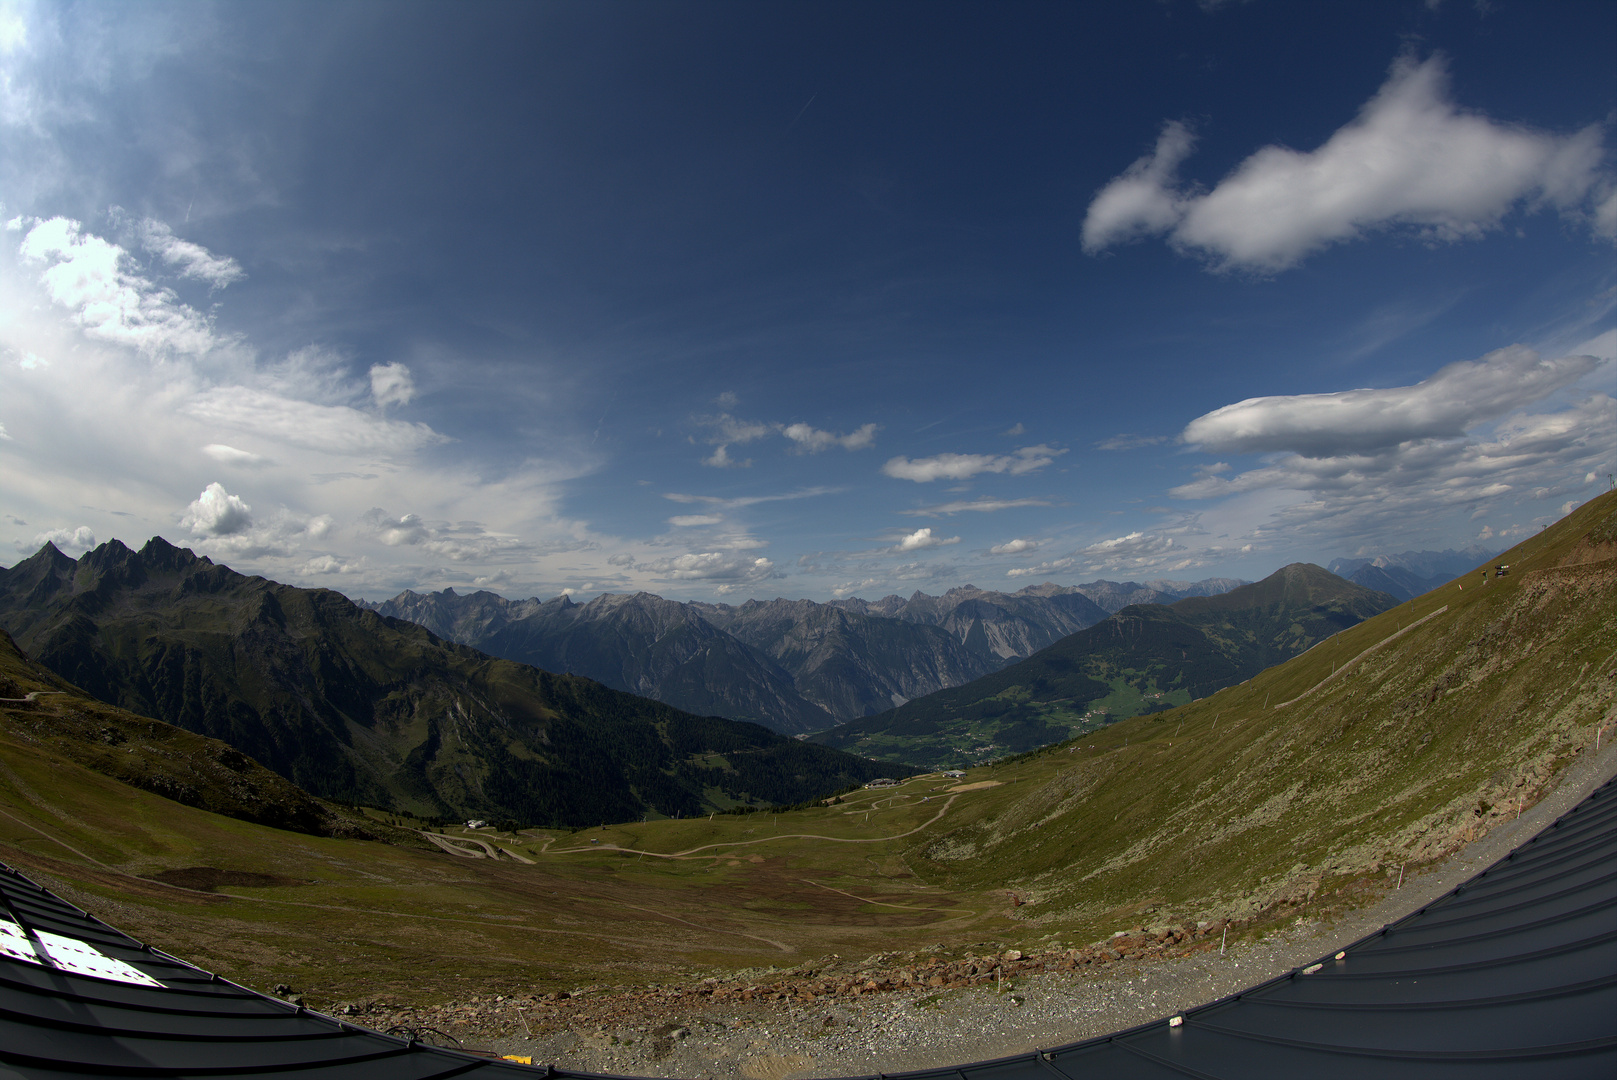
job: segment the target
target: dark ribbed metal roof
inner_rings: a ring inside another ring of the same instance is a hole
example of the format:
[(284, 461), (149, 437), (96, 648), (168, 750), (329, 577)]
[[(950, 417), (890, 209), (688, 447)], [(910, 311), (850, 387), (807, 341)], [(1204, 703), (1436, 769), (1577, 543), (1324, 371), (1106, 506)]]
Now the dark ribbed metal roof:
[[(1333, 956), (1227, 999), (1115, 1035), (993, 1061), (898, 1074), (916, 1080), (1105, 1080), (1109, 1078), (1400, 1077), (1617, 1077), (1617, 786), (1609, 782), (1528, 843), (1446, 896)], [(392, 1038), (249, 991), (140, 944), (7, 868), (0, 883), (0, 1077), (293, 1077), (338, 1080), (535, 1075), (535, 1069)], [(551, 1075), (585, 1078), (595, 1074), (551, 1070)]]

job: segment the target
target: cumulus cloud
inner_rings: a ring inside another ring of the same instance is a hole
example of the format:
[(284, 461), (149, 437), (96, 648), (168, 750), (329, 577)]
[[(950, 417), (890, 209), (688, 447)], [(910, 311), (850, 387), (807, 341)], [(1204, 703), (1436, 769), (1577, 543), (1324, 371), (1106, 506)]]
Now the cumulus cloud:
[(177, 268), (182, 277), (203, 281), (213, 289), (220, 289), (247, 276), (233, 258), (216, 255), (201, 245), (175, 237), (169, 225), (153, 219), (146, 219), (139, 227), (140, 245), (167, 263)]
[(877, 424), (868, 423), (849, 434), (838, 434), (817, 429), (805, 423), (795, 423), (781, 428), (781, 433), (795, 444), (796, 451), (800, 453), (816, 453), (834, 447), (840, 447), (850, 451), (869, 448), (874, 445)]
[(1088, 209), (1082, 232), (1084, 250), (1093, 252), (1140, 236), (1170, 231), (1185, 215), (1184, 201), (1177, 191), (1177, 168), (1194, 148), (1194, 137), (1185, 124), (1175, 121), (1165, 124), (1152, 152), (1136, 161), (1098, 193)]
[(72, 312), (74, 320), (91, 337), (136, 348), (148, 354), (172, 353), (200, 355), (220, 344), (208, 319), (166, 290), (136, 272), (125, 249), (93, 234), (84, 233), (78, 221), (58, 216), (32, 226), (17, 249), (26, 262), (44, 266), (39, 278), (52, 302)]
[(90, 527), (82, 525), (72, 529), (59, 529), (42, 532), (34, 536), (31, 548), (27, 548), (19, 541), (15, 546), (20, 550), (35, 551), (49, 543), (65, 553), (86, 551), (96, 547), (96, 536)]
[(1256, 398), (1223, 407), (1194, 420), (1184, 429), (1183, 440), (1214, 452), (1260, 452), (1289, 451), (1308, 457), (1327, 457), (1384, 449), (1415, 440), (1459, 437), (1475, 425), (1540, 399), (1599, 367), (1594, 357), (1576, 356), (1544, 361), (1532, 350), (1517, 344), (1488, 354), (1477, 361), (1452, 363), (1414, 386)]
[(894, 457), (884, 464), (881, 471), (891, 477), (925, 483), (940, 479), (965, 480), (984, 473), (1022, 475), (1035, 471), (1049, 464), (1066, 450), (1040, 445), (1021, 448), (1008, 455), (942, 453), (933, 457), (911, 460), (904, 457)]
[(240, 498), (227, 492), (219, 482), (212, 482), (204, 489), (198, 499), (190, 504), (179, 524), (195, 535), (205, 537), (221, 537), (241, 533), (252, 527), (251, 507)]
[(381, 508), (372, 508), (363, 515), (361, 521), (373, 531), (380, 542), (389, 547), (421, 544), (429, 535), (427, 527), (420, 517), (409, 513), (395, 519)]
[(1254, 153), (1210, 191), (1201, 194), (1179, 183), (1176, 171), (1195, 143), (1184, 124), (1166, 124), (1155, 149), (1103, 188), (1089, 206), (1082, 244), (1090, 253), (1143, 235), (1166, 234), (1178, 249), (1203, 253), (1219, 265), (1278, 272), (1329, 244), (1357, 239), (1374, 230), (1405, 227), (1430, 240), (1453, 241), (1481, 236), (1515, 208), (1550, 207), (1607, 239), (1617, 237), (1617, 185), (1603, 165), (1605, 150), (1599, 125), (1565, 136), (1497, 122), (1459, 108), (1449, 99), (1446, 67), (1441, 56), (1418, 62), (1406, 55), (1395, 63), (1387, 81), (1356, 117), (1311, 152), (1270, 145)]
[(989, 549), (992, 555), (1015, 555), (1027, 553), (1037, 550), (1040, 546), (1037, 540), (1017, 538), (1003, 544), (995, 545)]
[(909, 516), (947, 516), (962, 512), (988, 512), (1025, 507), (1044, 507), (1052, 505), (1049, 501), (1035, 498), (1004, 499), (988, 497), (982, 497), (972, 500), (958, 500), (936, 505), (900, 511), (900, 513)]
[(930, 527), (926, 527), (904, 536), (889, 550), (895, 553), (905, 553), (959, 543), (961, 538), (957, 536), (949, 538), (935, 537)]

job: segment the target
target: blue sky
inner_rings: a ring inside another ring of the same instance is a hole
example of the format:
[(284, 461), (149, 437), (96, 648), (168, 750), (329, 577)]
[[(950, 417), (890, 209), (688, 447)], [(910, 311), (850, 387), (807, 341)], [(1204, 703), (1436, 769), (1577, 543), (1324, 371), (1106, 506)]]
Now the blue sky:
[(17, 560), (49, 539), (74, 556), (93, 543), (162, 536), (245, 571), (368, 597), (450, 586), (524, 596), (642, 589), (687, 598), (814, 597), (1131, 578), (1261, 577), (1289, 561), (1418, 548), (1508, 545), (1603, 489), (1617, 463), (1617, 7), (1609, 3), (1024, 3), (30, 4), (0, 0), (0, 537)]

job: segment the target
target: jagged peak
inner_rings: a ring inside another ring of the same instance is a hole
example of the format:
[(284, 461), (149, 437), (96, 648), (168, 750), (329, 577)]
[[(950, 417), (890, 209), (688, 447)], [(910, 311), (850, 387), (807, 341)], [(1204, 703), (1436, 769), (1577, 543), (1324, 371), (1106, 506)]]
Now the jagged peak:
[(126, 561), (137, 554), (120, 540), (113, 538), (85, 553), (79, 560), (80, 564), (99, 565), (114, 561)]
[(211, 566), (213, 561), (205, 556), (197, 556), (191, 549), (178, 547), (161, 536), (152, 536), (138, 553), (142, 563), (147, 566), (171, 569), (185, 569), (198, 565)]
[(75, 560), (65, 554), (51, 541), (47, 540), (36, 553), (12, 567), (13, 572), (37, 561), (42, 566), (55, 568), (74, 564)]

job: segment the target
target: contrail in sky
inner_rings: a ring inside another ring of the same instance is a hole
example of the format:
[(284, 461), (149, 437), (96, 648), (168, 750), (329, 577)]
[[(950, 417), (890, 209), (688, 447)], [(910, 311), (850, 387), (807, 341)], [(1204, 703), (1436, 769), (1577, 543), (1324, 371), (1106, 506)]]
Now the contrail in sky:
[(812, 104), (813, 100), (817, 97), (817, 92), (810, 97), (810, 98), (788, 126), (789, 131)]

